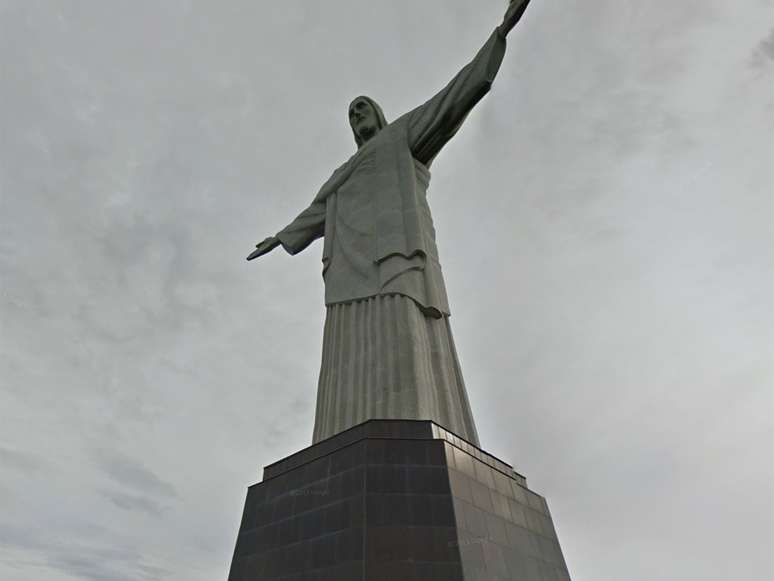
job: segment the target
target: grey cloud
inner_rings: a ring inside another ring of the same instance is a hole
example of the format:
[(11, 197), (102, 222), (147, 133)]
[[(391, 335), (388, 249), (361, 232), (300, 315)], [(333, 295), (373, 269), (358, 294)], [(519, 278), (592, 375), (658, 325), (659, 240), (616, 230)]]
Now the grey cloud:
[(43, 464), (36, 456), (0, 447), (0, 466), (9, 467), (27, 474), (31, 474), (37, 472), (42, 468)]
[(99, 449), (94, 451), (94, 459), (98, 467), (115, 482), (143, 493), (156, 495), (165, 498), (176, 498), (178, 493), (175, 487), (162, 479), (150, 470), (139, 461), (117, 452), (103, 449)]
[(69, 555), (66, 554), (53, 556), (48, 559), (48, 565), (78, 579), (90, 581), (135, 581), (138, 577), (133, 574), (117, 571), (113, 567), (110, 563), (106, 563), (95, 555)]
[(29, 550), (39, 550), (48, 546), (42, 539), (31, 530), (22, 527), (5, 524), (0, 524), (0, 545), (8, 547), (19, 548)]
[(102, 494), (113, 504), (119, 508), (129, 511), (141, 512), (157, 518), (161, 516), (165, 509), (157, 502), (151, 498), (143, 496), (125, 493), (117, 491), (103, 491)]
[(132, 551), (95, 549), (86, 548), (83, 552), (79, 551), (64, 552), (60, 552), (47, 558), (48, 567), (59, 570), (78, 579), (89, 581), (160, 581), (169, 576), (169, 571), (162, 568), (143, 564), (143, 557)]
[(771, 65), (771, 61), (774, 61), (774, 29), (772, 29), (768, 35), (758, 43), (751, 60), (753, 67), (757, 68), (761, 68), (768, 65)]
[[(22, 550), (30, 556), (27, 565), (32, 562), (38, 567), (44, 567), (54, 570), (60, 571), (68, 577), (86, 581), (160, 581), (170, 575), (168, 570), (150, 563), (136, 551), (119, 547), (120, 542), (107, 530), (100, 527), (72, 525), (66, 534), (49, 527), (43, 530), (38, 530), (8, 525), (0, 525), (0, 546)], [(104, 546), (112, 542), (117, 546)]]

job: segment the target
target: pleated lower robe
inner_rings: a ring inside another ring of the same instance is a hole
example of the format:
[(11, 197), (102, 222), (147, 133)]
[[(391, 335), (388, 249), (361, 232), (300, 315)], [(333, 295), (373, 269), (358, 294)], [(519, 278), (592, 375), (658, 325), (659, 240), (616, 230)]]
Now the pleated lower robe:
[(327, 307), (313, 441), (317, 442), (370, 419), (415, 419), (432, 420), (478, 446), (478, 437), (452, 336), (448, 317), (435, 318), (426, 316), (412, 299), (399, 295), (381, 295), (369, 299)]

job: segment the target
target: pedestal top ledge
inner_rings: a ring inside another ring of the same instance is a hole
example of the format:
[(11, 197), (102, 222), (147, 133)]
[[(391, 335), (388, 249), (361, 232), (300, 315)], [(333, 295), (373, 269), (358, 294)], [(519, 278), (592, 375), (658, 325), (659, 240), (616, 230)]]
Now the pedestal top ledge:
[(265, 467), (263, 473), (263, 481), (269, 480), (340, 449), (365, 439), (418, 440), (443, 440), (475, 457), (492, 468), (526, 483), (526, 479), (514, 470), (512, 466), (502, 461), (435, 423), (428, 420), (387, 420), (373, 419), (360, 424), (298, 452), (286, 458)]

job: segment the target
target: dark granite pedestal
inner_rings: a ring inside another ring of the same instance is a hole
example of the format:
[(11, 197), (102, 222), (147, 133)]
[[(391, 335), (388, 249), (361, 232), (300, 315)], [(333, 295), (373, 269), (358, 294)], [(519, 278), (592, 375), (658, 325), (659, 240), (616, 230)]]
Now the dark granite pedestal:
[(565, 581), (570, 579), (545, 499), (527, 488), (526, 480), (508, 465), (429, 421), (377, 420), (366, 422), (265, 468), (263, 482), (249, 488), (228, 581)]

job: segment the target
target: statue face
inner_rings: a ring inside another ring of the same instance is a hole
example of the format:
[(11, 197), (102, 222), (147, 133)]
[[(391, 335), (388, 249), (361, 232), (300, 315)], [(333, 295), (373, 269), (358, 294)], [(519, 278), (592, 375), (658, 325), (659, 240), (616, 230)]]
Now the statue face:
[(364, 141), (366, 141), (375, 135), (379, 130), (379, 119), (375, 110), (367, 100), (358, 98), (350, 105), (349, 112), (349, 118), (350, 124), (354, 132)]

